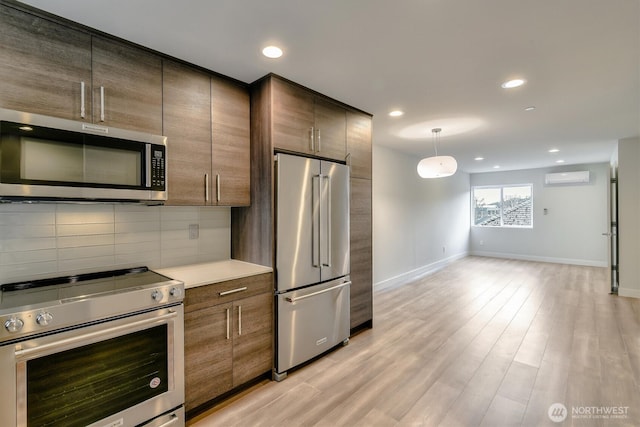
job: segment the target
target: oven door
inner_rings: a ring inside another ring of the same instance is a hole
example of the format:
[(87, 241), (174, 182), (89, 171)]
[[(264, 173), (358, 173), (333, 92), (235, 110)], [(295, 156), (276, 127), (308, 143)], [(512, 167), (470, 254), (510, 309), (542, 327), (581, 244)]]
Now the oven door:
[[(140, 425), (169, 414), (184, 403), (183, 305), (178, 305), (24, 341), (0, 349), (0, 360), (6, 360), (8, 351), (13, 351), (15, 380), (15, 425), (19, 427), (46, 426), (50, 425), (111, 427)], [(185, 424), (181, 417), (169, 415), (170, 425)]]

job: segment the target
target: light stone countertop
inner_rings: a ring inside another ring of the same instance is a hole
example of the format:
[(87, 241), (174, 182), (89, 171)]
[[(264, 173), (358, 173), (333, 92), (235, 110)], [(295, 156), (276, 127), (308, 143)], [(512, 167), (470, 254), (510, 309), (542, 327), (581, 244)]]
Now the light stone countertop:
[(158, 269), (154, 270), (158, 273), (180, 281), (184, 282), (186, 289), (219, 282), (272, 272), (273, 268), (236, 260), (229, 260), (188, 265)]

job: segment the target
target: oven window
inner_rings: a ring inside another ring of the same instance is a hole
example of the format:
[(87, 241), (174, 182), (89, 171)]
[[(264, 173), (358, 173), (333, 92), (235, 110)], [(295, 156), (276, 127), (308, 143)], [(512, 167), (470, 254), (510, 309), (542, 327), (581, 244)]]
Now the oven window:
[(167, 325), (160, 325), (152, 328), (32, 360), (27, 362), (27, 414), (28, 426), (85, 426), (168, 391), (168, 360)]

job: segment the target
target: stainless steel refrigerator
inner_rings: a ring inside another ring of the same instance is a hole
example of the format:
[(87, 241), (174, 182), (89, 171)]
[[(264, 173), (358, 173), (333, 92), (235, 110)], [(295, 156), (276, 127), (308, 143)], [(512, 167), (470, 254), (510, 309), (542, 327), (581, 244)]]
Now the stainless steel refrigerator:
[(350, 331), (350, 318), (349, 201), (350, 180), (348, 166), (333, 162), (279, 153), (276, 157), (275, 165), (276, 183), (276, 353), (274, 379), (282, 380), (289, 369), (307, 361), (341, 343), (347, 344)]

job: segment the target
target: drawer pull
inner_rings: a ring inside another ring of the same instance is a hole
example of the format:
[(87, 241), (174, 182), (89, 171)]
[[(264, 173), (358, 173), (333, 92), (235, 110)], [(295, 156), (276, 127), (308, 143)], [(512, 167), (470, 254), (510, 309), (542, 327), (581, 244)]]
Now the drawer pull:
[(242, 288), (238, 288), (222, 292), (219, 293), (219, 296), (224, 296), (240, 292), (247, 290), (247, 287), (240, 287)]

